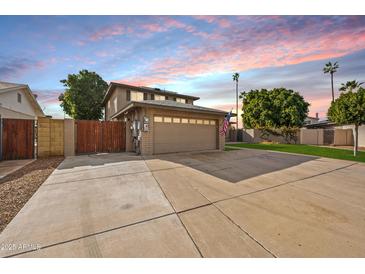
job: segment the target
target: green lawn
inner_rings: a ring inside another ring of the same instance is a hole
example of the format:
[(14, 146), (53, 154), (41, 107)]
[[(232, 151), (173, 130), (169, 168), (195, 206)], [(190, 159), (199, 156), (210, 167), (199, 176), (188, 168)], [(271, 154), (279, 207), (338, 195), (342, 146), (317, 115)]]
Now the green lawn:
[(268, 150), (286, 152), (325, 157), (337, 159), (348, 160), (352, 161), (365, 162), (365, 152), (358, 152), (356, 159), (353, 155), (353, 151), (349, 150), (333, 148), (313, 146), (309, 145), (302, 145), (280, 144), (247, 144), (241, 143), (243, 144), (232, 144), (226, 146), (225, 150), (233, 150), (234, 147), (239, 148), (246, 148)]

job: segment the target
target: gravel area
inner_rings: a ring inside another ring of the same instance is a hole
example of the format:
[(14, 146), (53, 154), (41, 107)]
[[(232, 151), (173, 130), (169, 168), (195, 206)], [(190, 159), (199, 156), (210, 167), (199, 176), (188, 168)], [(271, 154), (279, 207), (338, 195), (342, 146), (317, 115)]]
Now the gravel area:
[(63, 161), (64, 157), (50, 157), (52, 158), (39, 159), (8, 175), (0, 180), (0, 233), (6, 226), (15, 216), (41, 185), (61, 162)]

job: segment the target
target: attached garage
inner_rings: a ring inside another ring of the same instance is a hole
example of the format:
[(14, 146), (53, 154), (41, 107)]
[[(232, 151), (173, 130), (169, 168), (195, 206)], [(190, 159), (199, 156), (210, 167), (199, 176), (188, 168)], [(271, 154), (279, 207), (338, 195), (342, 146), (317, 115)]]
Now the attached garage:
[(135, 151), (145, 155), (212, 150), (224, 150), (225, 135), (219, 134), (219, 130), (223, 123), (226, 112), (214, 109), (168, 100), (158, 101), (146, 100), (144, 101), (132, 102), (111, 118), (126, 121), (126, 151)]
[(198, 117), (189, 118), (164, 116), (154, 116), (154, 133), (153, 142), (154, 154), (191, 151), (219, 149), (218, 138), (218, 133), (217, 120), (211, 119), (202, 119)]

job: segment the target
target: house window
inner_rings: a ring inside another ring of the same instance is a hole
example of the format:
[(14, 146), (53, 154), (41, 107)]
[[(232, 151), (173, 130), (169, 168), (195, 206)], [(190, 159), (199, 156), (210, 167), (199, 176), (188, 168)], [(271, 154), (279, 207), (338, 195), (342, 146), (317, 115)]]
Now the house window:
[(155, 95), (153, 94), (151, 94), (151, 100), (155, 100)]
[(143, 101), (144, 95), (144, 93), (136, 91), (131, 91), (130, 94), (130, 100), (133, 101)]
[(173, 118), (173, 123), (180, 123), (180, 118)]
[(184, 118), (182, 118), (181, 121), (181, 123), (186, 124), (188, 123), (188, 119)]
[(176, 98), (176, 101), (180, 103), (184, 103), (185, 104), (186, 103), (186, 99), (182, 98)]
[(145, 93), (143, 95), (143, 100), (148, 100), (148, 95), (149, 94)]
[(154, 100), (166, 100), (166, 97), (163, 95), (157, 95), (157, 93), (154, 97)]
[(214, 120), (210, 120), (210, 125), (216, 125), (216, 121)]
[(204, 125), (209, 125), (210, 123), (210, 121), (208, 120), (204, 120)]
[(192, 124), (196, 124), (196, 119), (189, 119), (189, 123)]
[(203, 124), (203, 120), (198, 119), (197, 122), (197, 124)]
[(17, 99), (18, 103), (21, 103), (21, 98), (22, 100), (21, 95), (20, 93), (19, 93), (17, 93)]
[(129, 101), (131, 100), (131, 97), (130, 90), (127, 90), (127, 99), (126, 97), (127, 101)]
[(163, 120), (163, 118), (159, 116), (155, 116), (154, 118), (154, 122), (162, 122)]

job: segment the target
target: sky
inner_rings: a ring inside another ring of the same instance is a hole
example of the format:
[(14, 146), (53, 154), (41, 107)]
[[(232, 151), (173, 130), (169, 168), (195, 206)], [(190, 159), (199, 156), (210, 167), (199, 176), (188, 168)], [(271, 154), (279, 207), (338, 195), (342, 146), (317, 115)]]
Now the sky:
[(314, 116), (318, 111), (320, 117), (324, 119), (331, 100), (330, 76), (322, 71), (324, 63), (338, 61), (340, 66), (334, 77), (335, 93), (338, 97), (340, 84), (350, 80), (365, 81), (365, 16), (0, 16), (0, 81), (28, 84), (36, 95), (45, 113), (54, 117), (64, 117), (63, 111), (59, 106), (58, 96), (65, 89), (59, 81), (71, 74), (86, 69), (97, 72), (106, 82), (113, 81), (142, 86), (156, 87), (201, 97), (195, 104), (225, 110), (235, 109), (235, 85), (231, 78), (234, 72), (239, 72), (239, 92), (254, 89), (283, 87), (297, 91), (310, 103), (310, 115)]

